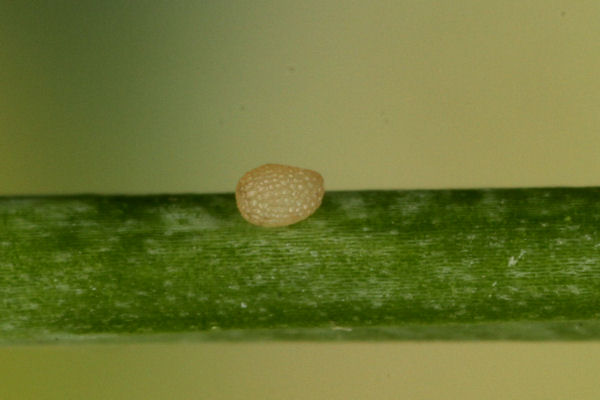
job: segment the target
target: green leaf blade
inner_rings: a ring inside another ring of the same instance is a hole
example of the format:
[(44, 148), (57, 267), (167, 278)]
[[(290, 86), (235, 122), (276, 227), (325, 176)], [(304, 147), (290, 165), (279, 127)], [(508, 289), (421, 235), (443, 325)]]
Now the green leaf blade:
[(153, 196), (89, 196), (0, 198), (0, 342), (66, 340), (58, 338), (138, 337), (251, 338), (374, 339), (546, 339), (598, 338), (600, 311), (600, 188), (534, 189), (328, 192), (321, 207), (311, 218), (290, 227), (269, 229), (252, 226), (239, 217), (232, 194)]

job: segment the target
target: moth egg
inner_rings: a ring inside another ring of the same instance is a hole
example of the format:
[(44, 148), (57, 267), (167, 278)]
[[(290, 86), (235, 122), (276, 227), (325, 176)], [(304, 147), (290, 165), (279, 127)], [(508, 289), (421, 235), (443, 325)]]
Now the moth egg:
[(237, 184), (235, 196), (237, 206), (243, 218), (255, 225), (267, 227), (278, 227), (290, 225), (301, 221), (307, 218), (315, 212), (321, 204), (324, 193), (324, 179), (317, 171), (279, 164), (265, 164), (244, 174)]

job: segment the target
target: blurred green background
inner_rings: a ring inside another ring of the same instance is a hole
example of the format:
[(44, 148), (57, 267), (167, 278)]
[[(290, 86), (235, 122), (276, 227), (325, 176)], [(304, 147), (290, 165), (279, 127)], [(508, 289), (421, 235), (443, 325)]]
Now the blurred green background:
[[(543, 0), (521, 1), (255, 1), (0, 1), (0, 194), (231, 192), (242, 173), (265, 162), (280, 162), (314, 169), (323, 173), (328, 190), (383, 188), (435, 188), (600, 185), (600, 112), (600, 2)], [(396, 398), (404, 393), (411, 398), (593, 398), (594, 375), (586, 373), (598, 369), (598, 343), (579, 344), (317, 344), (193, 344), (0, 348), (0, 399), (129, 398)]]
[(384, 1), (366, 2), (340, 1), (129, 1), (88, 1), (2, 2), (0, 8), (1, 67), (0, 72), (0, 194), (101, 192), (108, 193), (203, 192), (232, 191), (242, 172), (266, 162), (282, 162), (316, 169), (324, 175), (329, 189), (583, 185), (599, 185), (600, 112), (600, 1)]

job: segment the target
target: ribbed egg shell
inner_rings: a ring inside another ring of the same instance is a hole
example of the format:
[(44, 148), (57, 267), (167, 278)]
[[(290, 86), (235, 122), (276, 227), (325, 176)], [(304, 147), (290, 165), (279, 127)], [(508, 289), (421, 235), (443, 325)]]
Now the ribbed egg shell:
[(279, 227), (293, 224), (305, 219), (315, 212), (320, 205), (324, 194), (324, 179), (318, 172), (297, 167), (277, 164), (265, 164), (246, 173), (239, 181), (236, 188), (236, 202), (241, 215), (249, 222), (256, 225), (267, 227)]

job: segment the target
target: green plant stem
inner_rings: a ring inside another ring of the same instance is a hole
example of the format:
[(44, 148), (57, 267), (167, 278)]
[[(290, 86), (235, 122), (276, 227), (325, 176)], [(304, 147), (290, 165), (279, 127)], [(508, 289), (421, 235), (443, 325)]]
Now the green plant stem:
[(0, 343), (152, 340), (351, 339), (365, 340), (476, 339), (564, 340), (600, 338), (600, 188), (543, 188), (539, 189), (327, 192), (321, 208), (309, 219), (285, 228), (262, 228), (248, 224), (238, 215), (233, 194), (141, 196), (61, 196), (0, 198)]

